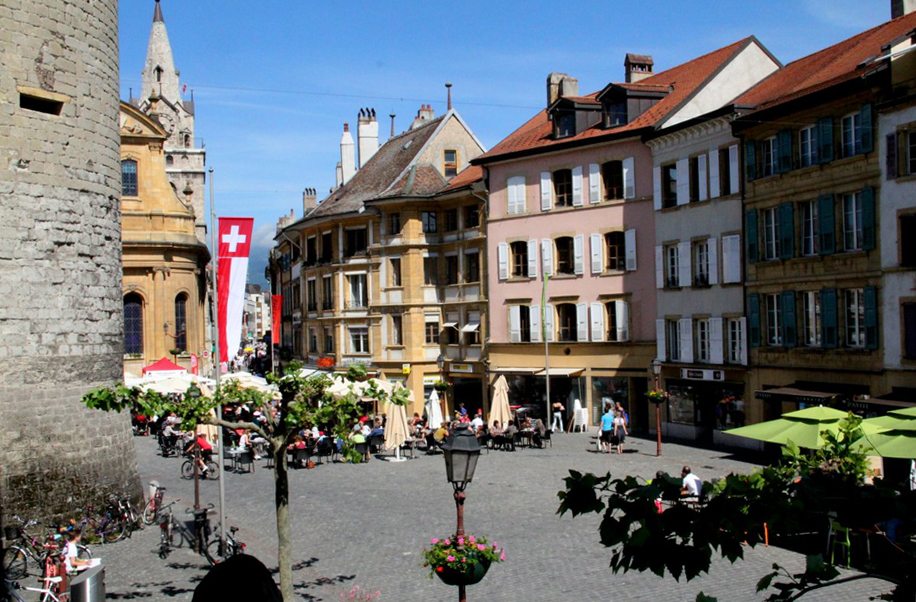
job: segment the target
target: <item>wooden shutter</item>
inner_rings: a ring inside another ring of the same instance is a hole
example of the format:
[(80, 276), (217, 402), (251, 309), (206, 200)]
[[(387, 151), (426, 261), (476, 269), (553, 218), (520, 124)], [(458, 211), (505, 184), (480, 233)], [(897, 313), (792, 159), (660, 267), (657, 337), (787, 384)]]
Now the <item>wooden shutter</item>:
[(692, 285), (691, 256), (691, 243), (688, 241), (678, 243), (678, 262), (679, 266), (678, 277), (678, 286), (683, 287), (688, 287)]
[(624, 188), (624, 199), (630, 199), (635, 198), (635, 180), (634, 157), (627, 157), (623, 159), (622, 164)]
[(788, 290), (781, 293), (781, 298), (780, 309), (781, 313), (780, 320), (781, 321), (780, 328), (782, 331), (782, 339), (784, 347), (795, 347), (797, 343), (796, 312), (795, 294), (794, 291)]
[(718, 149), (713, 149), (708, 152), (709, 186), (709, 198), (716, 198), (721, 196), (720, 180), (719, 173), (719, 153)]
[(739, 335), (740, 349), (740, 361), (741, 365), (748, 365), (748, 360), (747, 319), (744, 317), (739, 318), (740, 331)]
[(540, 305), (529, 305), (529, 312), (530, 336), (530, 342), (542, 342), (541, 313)]
[(860, 199), (862, 212), (862, 246), (863, 250), (871, 250), (875, 249), (876, 243), (876, 223), (875, 200), (875, 190), (872, 186), (867, 186), (862, 190)]
[(520, 313), (521, 307), (517, 305), (509, 306), (509, 343), (516, 343), (521, 342), (521, 326)]
[(518, 176), (515, 180), (517, 211), (517, 213), (527, 213), (527, 190), (526, 181), (524, 176)]
[(572, 202), (573, 206), (583, 206), (583, 168), (580, 166), (572, 169)]
[(691, 363), (694, 361), (693, 356), (693, 328), (692, 319), (688, 318), (684, 318), (679, 321), (678, 333), (681, 355), (681, 361), (685, 363)]
[(602, 303), (592, 302), (590, 310), (591, 336), (591, 340), (595, 342), (601, 342), (605, 341), (604, 311), (604, 306)]
[(729, 147), (728, 151), (729, 159), (729, 180), (728, 194), (738, 194), (740, 190), (740, 178), (739, 161), (738, 144)]
[(653, 193), (654, 209), (657, 211), (662, 209), (662, 191), (661, 168), (657, 166), (653, 168)]
[(584, 274), (584, 235), (576, 235), (574, 238), (574, 272), (576, 275), (580, 275)]
[(708, 256), (708, 281), (710, 285), (718, 284), (719, 280), (718, 257), (718, 238), (711, 238), (707, 240)]
[(820, 294), (821, 302), (822, 332), (822, 344), (824, 348), (836, 348), (838, 343), (837, 291), (834, 289), (823, 289)]
[(833, 160), (834, 156), (834, 129), (833, 118), (823, 118), (818, 120), (816, 128), (817, 148), (817, 163), (822, 164), (827, 163)]
[(589, 341), (588, 303), (577, 303), (576, 306), (577, 334), (577, 341), (581, 342), (585, 342)]
[(707, 181), (707, 158), (705, 154), (702, 154), (697, 157), (698, 167), (698, 189), (699, 201), (704, 201), (708, 199)]
[(519, 213), (518, 208), (518, 202), (517, 198), (518, 192), (518, 188), (515, 182), (517, 178), (509, 178), (507, 181), (507, 214), (512, 215)]
[(548, 304), (544, 306), (544, 328), (546, 335), (546, 341), (551, 342), (555, 341), (556, 336), (554, 324), (554, 320), (555, 312), (553, 304)]
[(499, 243), (497, 248), (498, 262), (498, 274), (499, 280), (507, 280), (509, 276), (509, 266), (508, 262), (509, 246), (507, 243)]
[(746, 212), (745, 216), (746, 252), (748, 263), (756, 263), (758, 260), (758, 248), (759, 240), (757, 224), (757, 211), (752, 209)]
[(528, 261), (527, 272), (528, 277), (532, 279), (538, 279), (538, 239), (532, 239), (527, 242)]
[(778, 212), (778, 221), (780, 244), (780, 259), (790, 259), (794, 257), (794, 237), (795, 233), (794, 226), (794, 208), (792, 202), (780, 204)]
[(710, 362), (713, 364), (724, 364), (723, 318), (709, 318), (710, 344)]
[(776, 164), (777, 173), (786, 173), (792, 170), (792, 132), (789, 130), (780, 130), (777, 134), (776, 140), (777, 146), (777, 166)]
[(600, 166), (597, 164), (590, 164), (588, 177), (589, 181), (589, 200), (592, 205), (600, 202), (601, 189)]
[(656, 245), (655, 250), (656, 285), (658, 289), (663, 289), (665, 284), (664, 257), (664, 248), (660, 245)]
[(551, 172), (542, 172), (540, 175), (540, 184), (541, 206), (542, 211), (550, 211), (552, 204), (552, 189)]
[(592, 233), (590, 236), (590, 256), (591, 270), (592, 274), (601, 274), (603, 271), (603, 260), (604, 248), (602, 242), (602, 236), (597, 233)]
[(878, 317), (877, 294), (877, 288), (873, 286), (867, 286), (864, 290), (864, 312), (865, 334), (865, 346), (869, 349), (877, 349), (879, 337), (878, 334)]
[(834, 200), (833, 195), (823, 195), (818, 198), (818, 223), (819, 253), (822, 255), (833, 254), (835, 251), (835, 233)]
[(894, 179), (898, 177), (898, 168), (897, 149), (898, 151), (897, 133), (886, 134), (886, 175), (887, 179)]
[(689, 159), (682, 159), (677, 161), (676, 166), (677, 181), (676, 196), (676, 205), (682, 205), (689, 203), (690, 192), (689, 163)]
[(616, 300), (615, 303), (617, 335), (617, 342), (629, 341), (628, 316), (628, 302), (624, 300)]
[(664, 361), (667, 359), (666, 346), (666, 324), (664, 319), (656, 319), (656, 334), (657, 354), (658, 360)]
[(723, 284), (737, 283), (741, 282), (741, 251), (740, 234), (722, 237)]
[(745, 171), (747, 180), (752, 181), (756, 179), (757, 175), (756, 152), (755, 142), (751, 141), (745, 142)]
[(859, 147), (862, 153), (868, 153), (874, 151), (874, 130), (872, 116), (872, 104), (865, 104), (862, 108), (859, 115), (860, 119), (860, 127), (858, 131), (859, 137)]
[(552, 239), (542, 239), (541, 244), (542, 273), (548, 276), (553, 276), (553, 269), (552, 265), (553, 253), (553, 243)]
[(637, 267), (636, 236), (636, 229), (625, 230), (625, 247), (626, 269), (628, 271), (635, 271)]
[(748, 316), (747, 320), (748, 324), (749, 342), (752, 347), (759, 347), (761, 343), (760, 312), (760, 299), (757, 293), (748, 294)]

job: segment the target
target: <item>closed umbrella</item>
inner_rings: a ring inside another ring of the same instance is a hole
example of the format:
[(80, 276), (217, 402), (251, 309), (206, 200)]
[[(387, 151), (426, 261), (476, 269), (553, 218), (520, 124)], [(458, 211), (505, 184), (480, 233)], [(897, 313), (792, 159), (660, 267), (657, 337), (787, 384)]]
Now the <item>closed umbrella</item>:
[(395, 456), (387, 459), (390, 461), (401, 461), (405, 459), (400, 457), (400, 448), (403, 443), (409, 439), (409, 427), (407, 419), (405, 407), (389, 402), (386, 409), (387, 415), (387, 420), (385, 426), (385, 445), (386, 449), (395, 449)]
[[(822, 406), (817, 406), (785, 414), (778, 419), (728, 430), (723, 432), (733, 435), (773, 443), (784, 445), (791, 442), (800, 447), (811, 449), (820, 449), (824, 444), (824, 438), (820, 435), (822, 431), (839, 432), (839, 423), (849, 415), (845, 412)], [(874, 432), (876, 428), (863, 425), (863, 432)]]
[(427, 422), (427, 427), (433, 430), (438, 429), (441, 425), (443, 421), (441, 406), (437, 392), (433, 390), (428, 399), (426, 404)]
[(496, 421), (500, 422), (502, 429), (512, 418), (511, 410), (509, 406), (509, 389), (507, 381), (504, 375), (500, 375), (495, 382), (489, 419), (489, 424), (491, 425)]

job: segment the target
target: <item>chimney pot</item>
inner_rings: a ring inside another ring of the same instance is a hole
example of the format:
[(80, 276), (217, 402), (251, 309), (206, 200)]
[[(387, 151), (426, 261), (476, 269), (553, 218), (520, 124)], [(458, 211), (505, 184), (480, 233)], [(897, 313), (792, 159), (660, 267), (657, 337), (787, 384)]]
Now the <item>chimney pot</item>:
[(348, 123), (345, 122), (344, 125), (344, 132), (349, 132), (349, 127)]

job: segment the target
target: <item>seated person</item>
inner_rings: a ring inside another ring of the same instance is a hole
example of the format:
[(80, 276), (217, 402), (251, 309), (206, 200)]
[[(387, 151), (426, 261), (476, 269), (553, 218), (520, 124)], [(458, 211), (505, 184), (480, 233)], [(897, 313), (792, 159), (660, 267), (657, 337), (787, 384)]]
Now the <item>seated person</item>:
[(433, 435), (433, 436), (438, 443), (443, 443), (449, 435), (448, 423), (443, 422)]
[(474, 431), (479, 433), (484, 427), (484, 423), (482, 414), (482, 410), (478, 410), (475, 416), (470, 423), (471, 427)]
[(368, 434), (369, 437), (376, 436), (376, 435), (383, 436), (384, 434), (384, 428), (380, 425), (382, 424), (378, 424), (371, 429), (369, 435)]
[(702, 481), (697, 476), (693, 474), (689, 466), (684, 466), (681, 473), (682, 479), (682, 495), (686, 497), (694, 497), (698, 498), (702, 496)]
[(500, 425), (499, 421), (494, 421), (492, 426), (489, 430), (490, 435), (495, 437), (502, 434), (502, 429)]

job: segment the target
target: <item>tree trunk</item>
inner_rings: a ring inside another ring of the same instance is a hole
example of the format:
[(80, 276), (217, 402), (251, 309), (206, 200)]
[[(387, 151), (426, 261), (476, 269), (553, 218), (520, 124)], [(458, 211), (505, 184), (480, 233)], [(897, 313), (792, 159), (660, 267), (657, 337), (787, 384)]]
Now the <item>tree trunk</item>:
[(274, 456), (275, 495), (278, 539), (278, 563), (280, 578), (280, 589), (284, 602), (293, 602), (292, 565), (291, 557), (292, 549), (289, 515), (289, 493), (287, 455), (287, 445), (283, 444), (273, 444), (271, 452)]

